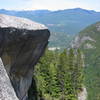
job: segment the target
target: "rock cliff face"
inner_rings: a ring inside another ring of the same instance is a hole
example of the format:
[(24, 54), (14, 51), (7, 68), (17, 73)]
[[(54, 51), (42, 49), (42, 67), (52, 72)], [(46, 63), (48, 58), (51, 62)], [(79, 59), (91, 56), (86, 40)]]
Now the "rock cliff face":
[(83, 92), (82, 90), (78, 95), (78, 100), (87, 100), (87, 91), (85, 87), (82, 88)]
[(18, 100), (18, 99), (11, 84), (10, 81), (10, 80), (7, 74), (1, 59), (0, 60), (0, 100)]
[(48, 29), (43, 25), (36, 23), (27, 19), (26, 19), (10, 16), (0, 14), (0, 55), (4, 64), (4, 66), (10, 78), (12, 84), (19, 99), (22, 100), (27, 100), (27, 92), (31, 84), (34, 67), (34, 66), (38, 61), (39, 59), (42, 55), (48, 43), (48, 39), (50, 35), (50, 33)]

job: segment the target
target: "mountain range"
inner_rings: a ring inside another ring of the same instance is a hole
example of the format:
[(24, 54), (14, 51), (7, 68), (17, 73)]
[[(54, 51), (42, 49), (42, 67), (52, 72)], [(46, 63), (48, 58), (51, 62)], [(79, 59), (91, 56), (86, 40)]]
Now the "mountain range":
[(14, 16), (23, 17), (33, 20), (46, 25), (50, 30), (51, 31), (50, 46), (57, 47), (68, 47), (69, 44), (75, 35), (77, 34), (82, 30), (89, 25), (94, 23), (98, 21), (100, 21), (100, 12), (95, 12), (97, 11), (83, 9), (79, 8), (74, 8), (76, 9), (68, 9), (55, 11), (43, 10), (36, 10), (24, 11), (20, 11), (8, 10), (2, 9), (1, 8), (0, 13)]

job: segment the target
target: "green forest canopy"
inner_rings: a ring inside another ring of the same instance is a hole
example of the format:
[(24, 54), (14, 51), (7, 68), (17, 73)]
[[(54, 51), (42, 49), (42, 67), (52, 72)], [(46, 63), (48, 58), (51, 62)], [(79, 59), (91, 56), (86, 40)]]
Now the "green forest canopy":
[[(36, 65), (35, 69), (34, 76), (33, 76), (36, 82), (37, 88), (37, 93), (38, 99), (36, 100), (77, 100), (78, 94), (78, 93), (82, 91), (84, 77), (83, 76), (83, 64), (84, 62), (82, 56), (82, 52), (80, 50), (76, 50), (70, 49), (69, 51), (65, 50), (62, 52), (56, 51), (52, 51), (46, 50), (45, 55), (41, 58), (39, 63)], [(34, 99), (29, 99), (32, 100)]]

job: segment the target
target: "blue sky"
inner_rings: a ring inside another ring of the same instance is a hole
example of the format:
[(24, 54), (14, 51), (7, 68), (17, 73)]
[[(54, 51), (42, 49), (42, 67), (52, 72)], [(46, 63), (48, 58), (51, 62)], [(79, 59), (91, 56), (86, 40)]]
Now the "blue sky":
[(81, 8), (93, 10), (100, 11), (100, 0), (0, 0), (0, 9), (4, 9), (17, 10), (27, 10), (42, 9), (55, 10), (62, 9), (77, 8)]

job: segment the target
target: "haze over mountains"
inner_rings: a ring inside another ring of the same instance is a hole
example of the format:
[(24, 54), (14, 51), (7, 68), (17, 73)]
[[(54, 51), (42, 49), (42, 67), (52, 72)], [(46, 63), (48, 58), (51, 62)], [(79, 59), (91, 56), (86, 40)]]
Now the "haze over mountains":
[[(91, 10), (87, 10), (79, 8), (74, 8), (76, 9), (68, 9), (55, 11), (43, 10), (24, 11), (17, 11), (1, 9), (0, 12), (0, 13), (10, 15), (16, 16), (23, 17), (33, 20), (46, 25), (50, 30), (52, 34), (50, 39), (51, 43), (50, 41), (50, 46), (61, 46), (66, 47), (70, 42), (73, 38), (73, 36), (80, 32), (83, 29), (89, 25), (94, 23), (100, 21), (100, 12), (98, 12)], [(56, 42), (57, 41), (59, 42)]]

